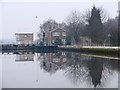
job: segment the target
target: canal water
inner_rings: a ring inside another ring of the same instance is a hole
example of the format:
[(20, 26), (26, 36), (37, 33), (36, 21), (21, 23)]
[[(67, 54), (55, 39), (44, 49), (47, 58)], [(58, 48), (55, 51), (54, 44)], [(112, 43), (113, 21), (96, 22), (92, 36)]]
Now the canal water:
[(95, 88), (93, 87), (102, 88), (118, 88), (118, 75), (119, 71), (118, 66), (118, 59), (111, 58), (113, 59), (100, 57), (95, 57), (85, 54), (78, 53), (72, 52), (67, 52), (47, 53), (36, 53), (28, 52), (30, 53), (24, 52), (20, 52), (17, 54), (0, 54), (0, 65), (2, 69), (0, 71), (2, 72), (0, 76), (0, 83), (2, 88)]

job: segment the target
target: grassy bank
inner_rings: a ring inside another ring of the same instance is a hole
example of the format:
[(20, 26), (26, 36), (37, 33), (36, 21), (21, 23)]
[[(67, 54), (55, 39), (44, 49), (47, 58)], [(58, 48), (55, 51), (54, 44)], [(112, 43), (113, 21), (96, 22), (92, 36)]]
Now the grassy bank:
[(120, 57), (120, 47), (112, 47), (98, 46), (58, 46), (59, 51), (60, 50), (67, 51), (77, 52), (86, 53), (97, 54), (109, 56), (113, 56)]

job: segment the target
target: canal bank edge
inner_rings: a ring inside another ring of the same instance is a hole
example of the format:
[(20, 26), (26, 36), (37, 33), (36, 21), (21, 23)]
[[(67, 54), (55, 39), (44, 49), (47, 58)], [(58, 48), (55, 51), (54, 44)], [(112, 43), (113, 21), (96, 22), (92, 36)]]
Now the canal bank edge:
[(87, 53), (96, 54), (105, 55), (109, 56), (110, 55), (118, 57), (120, 57), (120, 47), (112, 47), (98, 46), (58, 46), (58, 50), (71, 51), (76, 52)]

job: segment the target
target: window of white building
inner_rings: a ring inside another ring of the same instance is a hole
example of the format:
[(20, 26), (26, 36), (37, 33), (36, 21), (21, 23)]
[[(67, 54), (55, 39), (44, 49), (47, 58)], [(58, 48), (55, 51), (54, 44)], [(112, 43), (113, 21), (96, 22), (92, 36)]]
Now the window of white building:
[(53, 31), (52, 36), (60, 36), (60, 33), (58, 32), (54, 32)]
[(28, 35), (24, 35), (24, 37), (28, 37)]

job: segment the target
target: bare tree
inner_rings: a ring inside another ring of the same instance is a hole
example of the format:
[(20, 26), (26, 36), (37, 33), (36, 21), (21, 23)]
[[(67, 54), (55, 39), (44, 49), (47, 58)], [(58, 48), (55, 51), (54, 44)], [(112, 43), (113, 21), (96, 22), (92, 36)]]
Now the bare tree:
[(107, 21), (109, 18), (109, 16), (106, 10), (101, 7), (100, 9), (99, 7), (101, 17), (102, 23), (108, 22)]
[(87, 25), (88, 23), (88, 22), (91, 16), (91, 10), (89, 8), (88, 11), (87, 9), (83, 15), (82, 13), (82, 19)]
[(50, 19), (44, 22), (44, 23), (40, 25), (40, 30), (46, 32), (50, 31), (58, 27), (58, 23), (54, 20), (52, 19)]
[[(118, 17), (112, 19), (110, 19), (106, 22), (104, 23), (104, 27), (106, 31), (106, 41), (107, 39), (106, 43), (110, 43), (112, 45), (117, 46), (119, 43), (119, 36), (118, 23)], [(111, 36), (109, 39), (108, 37), (109, 33)], [(108, 40), (110, 39), (110, 41)]]
[(50, 31), (57, 28), (58, 27), (58, 23), (54, 20), (53, 19), (49, 19), (42, 24), (40, 24), (39, 28), (39, 32), (37, 33), (38, 39), (39, 37), (38, 41), (39, 43), (43, 41), (43, 33), (46, 33), (44, 34), (45, 36), (44, 40), (47, 41), (47, 35), (48, 31)]
[(79, 44), (80, 42), (80, 35), (82, 35), (82, 33), (84, 26), (84, 22), (82, 20), (81, 14), (79, 12), (75, 11), (74, 11), (72, 12), (71, 12), (69, 16), (68, 16), (66, 20), (68, 28), (67, 29), (67, 36), (71, 37), (72, 39), (72, 43), (75, 44)]

